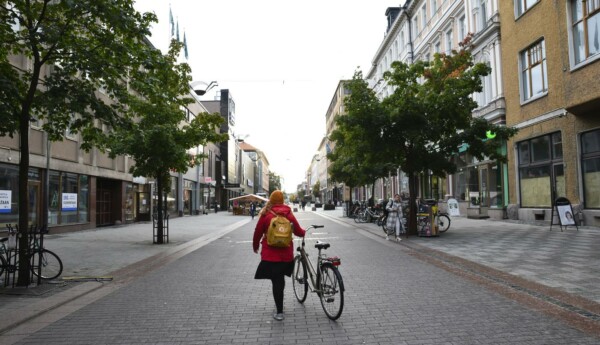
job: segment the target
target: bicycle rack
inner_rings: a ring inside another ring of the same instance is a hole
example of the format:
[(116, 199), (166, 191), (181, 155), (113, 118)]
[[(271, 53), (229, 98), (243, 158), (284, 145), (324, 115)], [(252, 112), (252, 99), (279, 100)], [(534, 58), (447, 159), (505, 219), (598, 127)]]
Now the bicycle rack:
[[(19, 257), (22, 249), (19, 247), (20, 239), (22, 235), (19, 231), (18, 225), (6, 224), (10, 236), (15, 236), (15, 242), (14, 247), (7, 247), (7, 252), (5, 253), (7, 264), (4, 275), (3, 287), (10, 286), (14, 288), (18, 280), (19, 266)], [(33, 251), (34, 243), (38, 242), (38, 248), (43, 248), (43, 235), (48, 232), (46, 226), (39, 227), (33, 223), (28, 229), (29, 244), (25, 249), (25, 257), (28, 257)], [(41, 263), (38, 261), (37, 285), (41, 285)], [(32, 270), (29, 270), (29, 281), (32, 282), (34, 276)], [(42, 256), (37, 256), (40, 261)], [(33, 261), (28, 264), (33, 264)]]
[(162, 242), (159, 242), (158, 227), (158, 216), (157, 212), (152, 214), (153, 226), (153, 242), (154, 244), (163, 243), (169, 243), (169, 214), (168, 212), (164, 212), (163, 221), (163, 227)]

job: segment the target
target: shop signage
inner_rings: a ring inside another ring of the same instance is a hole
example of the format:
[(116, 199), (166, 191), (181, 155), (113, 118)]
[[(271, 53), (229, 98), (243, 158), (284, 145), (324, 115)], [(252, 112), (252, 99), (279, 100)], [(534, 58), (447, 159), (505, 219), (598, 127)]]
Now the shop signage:
[(77, 193), (63, 193), (62, 196), (62, 206), (61, 210), (64, 211), (76, 211), (77, 209)]
[(0, 190), (0, 213), (11, 213), (12, 191), (8, 190)]

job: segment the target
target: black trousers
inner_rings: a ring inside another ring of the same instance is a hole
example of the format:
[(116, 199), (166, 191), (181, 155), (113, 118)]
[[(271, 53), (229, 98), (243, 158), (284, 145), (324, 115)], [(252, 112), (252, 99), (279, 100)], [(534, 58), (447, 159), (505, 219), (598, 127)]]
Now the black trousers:
[(283, 311), (284, 291), (285, 286), (285, 282), (284, 275), (280, 275), (271, 279), (272, 283), (272, 287), (273, 295), (276, 307), (277, 313), (282, 313)]

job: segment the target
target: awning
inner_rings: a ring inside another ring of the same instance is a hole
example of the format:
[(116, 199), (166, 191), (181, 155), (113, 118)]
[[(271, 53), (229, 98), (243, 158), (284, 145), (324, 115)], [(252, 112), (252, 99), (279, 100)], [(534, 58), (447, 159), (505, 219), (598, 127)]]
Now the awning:
[(253, 194), (246, 194), (248, 195), (244, 195), (237, 197), (229, 199), (231, 201), (252, 201), (267, 202), (268, 200), (269, 199)]

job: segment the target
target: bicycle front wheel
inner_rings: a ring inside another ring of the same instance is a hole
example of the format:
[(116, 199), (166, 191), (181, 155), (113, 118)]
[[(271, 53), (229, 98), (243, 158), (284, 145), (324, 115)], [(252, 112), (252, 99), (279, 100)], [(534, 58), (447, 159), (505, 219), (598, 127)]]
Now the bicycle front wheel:
[(292, 280), (293, 290), (298, 302), (302, 303), (306, 300), (308, 289), (307, 270), (305, 265), (300, 256), (299, 255), (295, 257), (295, 262)]
[(58, 277), (61, 275), (63, 268), (62, 262), (58, 256), (54, 253), (46, 249), (42, 249), (40, 257), (40, 252), (35, 252), (30, 256), (31, 268), (32, 273), (37, 277), (39, 273), (42, 279), (50, 280)]
[(318, 284), (320, 293), (319, 294), (322, 306), (329, 319), (336, 320), (341, 316), (344, 304), (344, 287), (341, 275), (338, 269), (330, 263), (326, 263), (321, 266), (320, 280)]
[(448, 230), (450, 226), (450, 220), (449, 216), (442, 214), (443, 215), (438, 215), (438, 229), (440, 233), (442, 233)]

